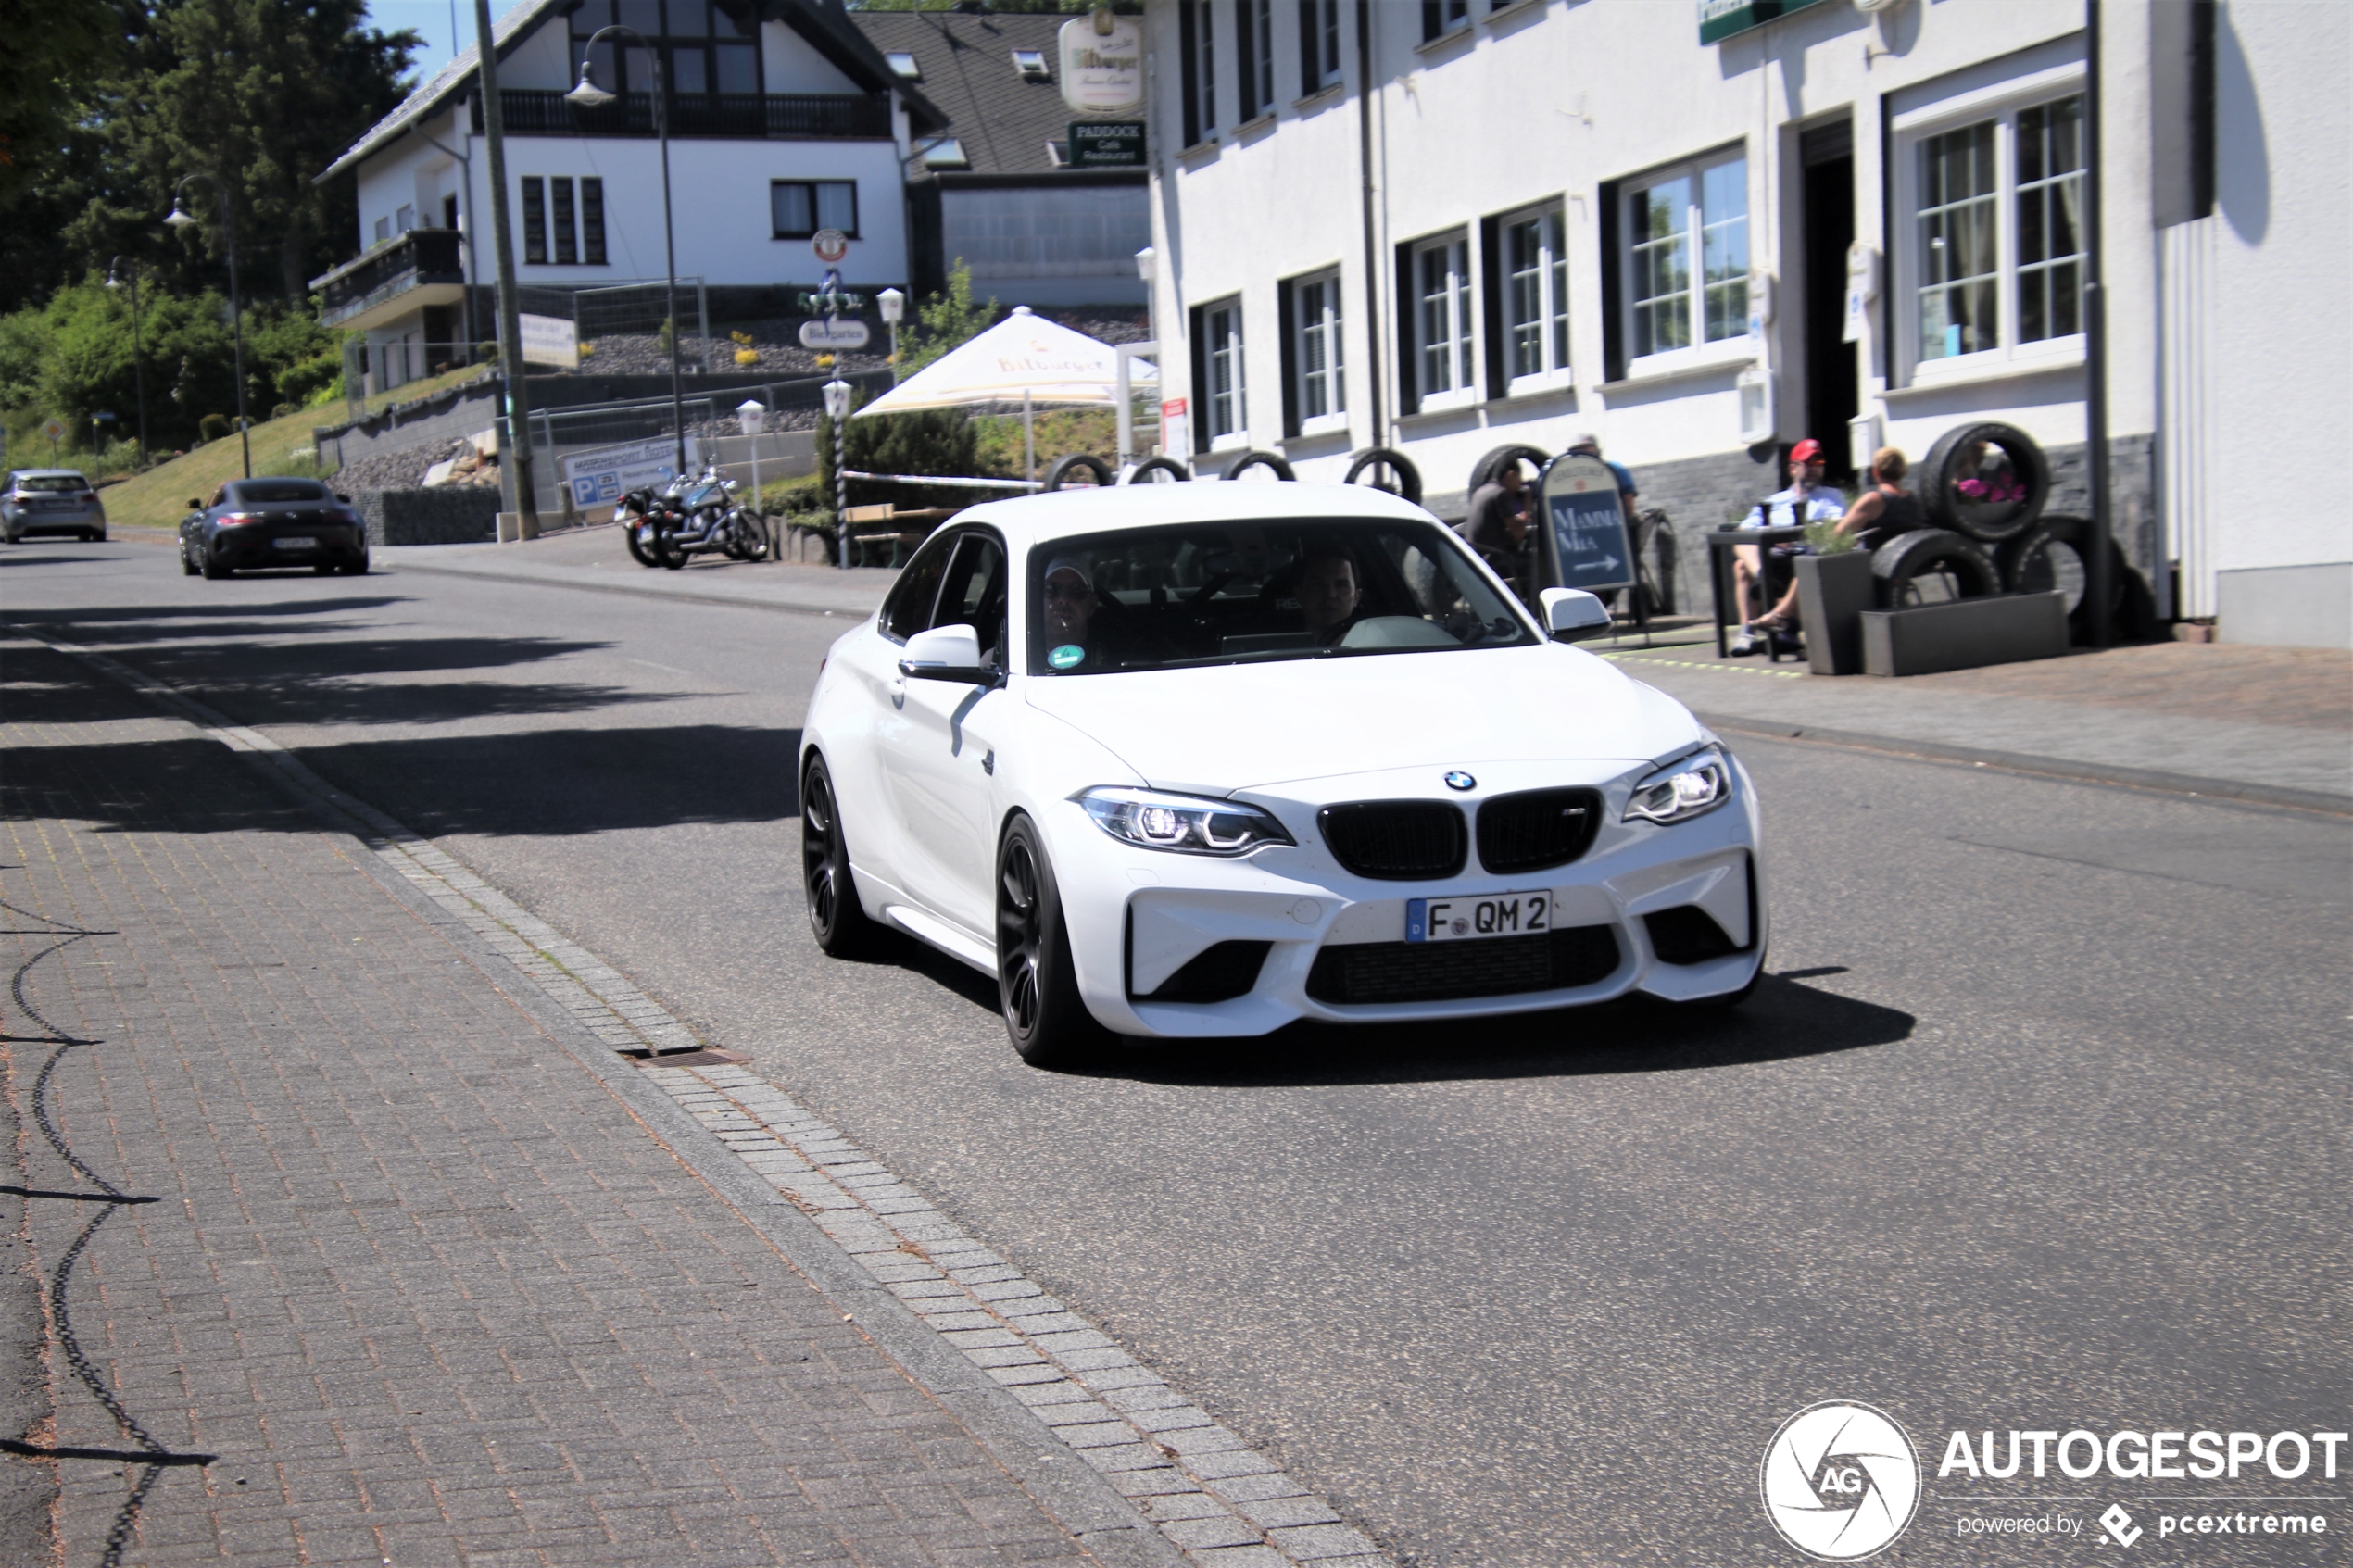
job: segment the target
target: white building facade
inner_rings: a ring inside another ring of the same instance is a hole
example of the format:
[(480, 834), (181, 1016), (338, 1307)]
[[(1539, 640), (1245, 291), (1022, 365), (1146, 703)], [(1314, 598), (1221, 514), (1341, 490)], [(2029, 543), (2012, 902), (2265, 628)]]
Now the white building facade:
[[(596, 83), (620, 101), (588, 111), (567, 101), (594, 33), (617, 20), (648, 38), (669, 75), (670, 185), (678, 274), (714, 288), (813, 288), (824, 271), (810, 244), (818, 230), (837, 230), (849, 243), (838, 268), (847, 285), (870, 293), (910, 278), (905, 170), (921, 137), (946, 128), (936, 108), (900, 82), (832, 0), (525, 0), (497, 23), (509, 209), (518, 281), (523, 288), (583, 289), (666, 276), (662, 180), (648, 51), (610, 41), (595, 48)], [(312, 283), (323, 294), (325, 324), (366, 331), (374, 358), (407, 367), (496, 332), (483, 300), (496, 278), (493, 246), (470, 243), (489, 225), (488, 168), (474, 51), (466, 50), (320, 176), (357, 175), (361, 256)], [(469, 287), (476, 291), (474, 320), (463, 316)]]
[[(1394, 446), (1420, 467), (1432, 507), (1457, 516), (1473, 464), (1504, 444), (1554, 452), (1591, 431), (1688, 539), (1778, 487), (1780, 458), (1801, 436), (1823, 440), (1841, 470), (1885, 443), (1919, 458), (1947, 429), (1980, 419), (2014, 424), (2045, 446), (2057, 478), (2053, 511), (2087, 509), (2088, 370), (2105, 353), (2110, 530), (2158, 616), (2220, 618), (2224, 638), (2345, 646), (2353, 639), (2353, 511), (2328, 461), (2351, 437), (2342, 381), (2353, 356), (2342, 291), (2323, 282), (2347, 254), (2348, 31), (2344, 6), (2239, 0), (1898, 0), (1860, 12), (1847, 0), (1149, 0), (1155, 313), (1169, 397), (1183, 398), (1197, 467), (1253, 447), (1282, 452), (1302, 478), (1337, 479), (1365, 447)], [(2094, 262), (2107, 285), (2105, 344), (2087, 333)]]

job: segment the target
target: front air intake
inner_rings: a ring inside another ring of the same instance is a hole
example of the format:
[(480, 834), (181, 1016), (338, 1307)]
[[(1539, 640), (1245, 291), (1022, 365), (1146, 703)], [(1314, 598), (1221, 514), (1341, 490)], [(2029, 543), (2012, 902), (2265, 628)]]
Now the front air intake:
[(1324, 808), (1316, 819), (1326, 843), (1344, 869), (1368, 879), (1401, 881), (1441, 879), (1461, 872), (1467, 858), (1467, 833), (1462, 811), (1449, 801), (1396, 800), (1349, 803)]

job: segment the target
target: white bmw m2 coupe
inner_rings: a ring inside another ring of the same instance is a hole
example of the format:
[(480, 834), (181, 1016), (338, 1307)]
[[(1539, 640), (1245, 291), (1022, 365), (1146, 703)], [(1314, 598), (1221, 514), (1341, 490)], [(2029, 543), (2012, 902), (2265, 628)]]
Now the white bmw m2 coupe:
[(842, 956), (893, 926), (995, 977), (1012, 1044), (1031, 1063), (1070, 1062), (1107, 1036), (1254, 1036), (1302, 1017), (1338, 1022), (1458, 1019), (1605, 1001), (1633, 992), (1674, 1003), (1737, 1003), (1755, 986), (1767, 946), (1755, 797), (1743, 767), (1682, 706), (1567, 641), (1608, 623), (1592, 595), (1548, 590), (1541, 627), (1454, 533), (1423, 509), (1368, 487), (1196, 483), (1062, 492), (963, 511), (919, 549), (875, 616), (832, 645), (812, 696), (799, 761), (807, 913), (820, 947)]

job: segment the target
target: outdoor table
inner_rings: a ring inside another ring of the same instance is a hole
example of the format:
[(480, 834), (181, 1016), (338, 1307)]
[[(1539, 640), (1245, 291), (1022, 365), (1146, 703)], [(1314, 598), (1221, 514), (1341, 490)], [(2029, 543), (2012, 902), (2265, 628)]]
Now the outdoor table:
[[(1804, 540), (1806, 530), (1801, 525), (1761, 528), (1725, 528), (1705, 535), (1710, 550), (1710, 575), (1717, 656), (1727, 657), (1724, 608), (1728, 599), (1735, 599), (1731, 548), (1743, 546), (1768, 546), (1775, 544)], [(1770, 555), (1763, 556), (1767, 571), (1765, 585), (1770, 591)]]

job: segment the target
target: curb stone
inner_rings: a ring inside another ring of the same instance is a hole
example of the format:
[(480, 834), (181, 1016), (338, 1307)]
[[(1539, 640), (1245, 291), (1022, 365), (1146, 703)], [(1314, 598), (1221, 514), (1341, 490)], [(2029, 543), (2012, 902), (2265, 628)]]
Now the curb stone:
[[(280, 782), (366, 849), (359, 863), (430, 921), (459, 924), (534, 983), (517, 1000), (683, 1160), (734, 1207), (963, 1423), (1088, 1549), (1114, 1568), (1153, 1568), (1188, 1560), (1226, 1568), (1315, 1564), (1318, 1568), (1397, 1568), (1377, 1543), (1168, 1385), (777, 1086), (742, 1066), (664, 1065), (662, 1056), (698, 1050), (704, 1043), (608, 965), (388, 815), (327, 783), (278, 744), (118, 659), (2, 621), (0, 629), (81, 661), (170, 709), (231, 749), (273, 770)], [(617, 1053), (646, 1053), (643, 1067), (621, 1073), (612, 1055), (580, 1049), (579, 1032)]]

